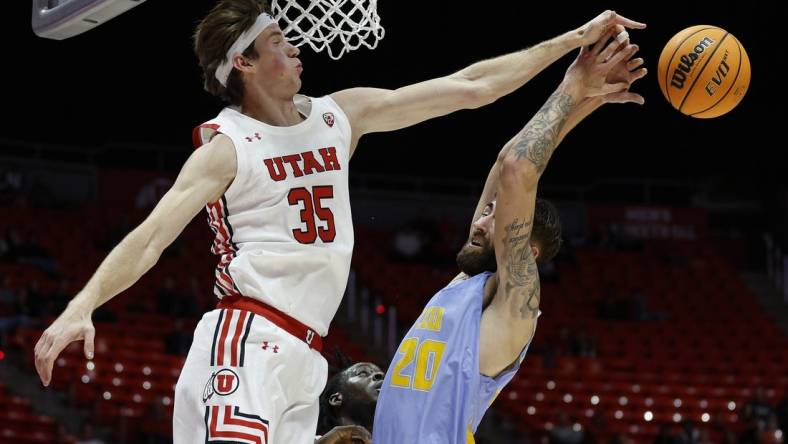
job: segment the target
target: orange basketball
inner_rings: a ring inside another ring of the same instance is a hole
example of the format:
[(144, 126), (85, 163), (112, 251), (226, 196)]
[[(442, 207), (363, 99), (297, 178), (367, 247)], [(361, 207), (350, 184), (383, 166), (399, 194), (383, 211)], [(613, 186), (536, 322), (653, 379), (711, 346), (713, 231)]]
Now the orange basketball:
[(700, 25), (687, 28), (678, 33), (667, 43), (660, 56), (658, 68), (658, 81), (663, 94), (672, 106), (684, 114), (698, 118), (713, 118), (731, 111), (743, 98), (748, 88), (750, 80), (750, 61), (744, 48), (734, 36), (721, 28), (705, 25)]

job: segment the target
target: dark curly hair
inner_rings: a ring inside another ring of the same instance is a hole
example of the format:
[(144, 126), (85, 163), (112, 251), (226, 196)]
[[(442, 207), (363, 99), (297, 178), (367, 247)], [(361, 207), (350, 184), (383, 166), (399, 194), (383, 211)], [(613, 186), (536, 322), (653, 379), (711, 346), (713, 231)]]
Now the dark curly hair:
[(354, 365), (356, 363), (346, 355), (337, 347), (333, 353), (333, 359), (334, 363), (329, 368), (329, 378), (325, 387), (319, 398), (319, 415), (317, 433), (321, 436), (340, 424), (334, 409), (329, 402), (329, 398), (333, 393), (342, 392), (345, 380), (343, 377), (344, 370)]
[(532, 241), (538, 244), (539, 248), (539, 255), (536, 260), (540, 264), (547, 262), (554, 258), (561, 248), (562, 242), (562, 228), (559, 214), (557, 209), (553, 204), (546, 200), (537, 198), (534, 213), (534, 220), (531, 237)]

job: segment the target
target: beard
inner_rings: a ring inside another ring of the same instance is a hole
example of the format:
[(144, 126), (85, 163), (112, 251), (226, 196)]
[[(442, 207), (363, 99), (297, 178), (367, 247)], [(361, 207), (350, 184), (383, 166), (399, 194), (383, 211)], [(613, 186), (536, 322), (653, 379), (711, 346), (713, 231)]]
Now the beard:
[(460, 270), (469, 276), (474, 276), (486, 271), (493, 272), (497, 271), (497, 265), (494, 248), (488, 245), (484, 245), (480, 247), (472, 246), (469, 240), (462, 248), (456, 257), (456, 262)]

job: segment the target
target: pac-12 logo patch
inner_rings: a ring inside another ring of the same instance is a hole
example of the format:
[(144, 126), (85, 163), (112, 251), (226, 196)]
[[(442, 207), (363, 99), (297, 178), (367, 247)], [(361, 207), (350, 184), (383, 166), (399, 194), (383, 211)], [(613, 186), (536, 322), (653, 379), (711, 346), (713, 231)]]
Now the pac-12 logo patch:
[(222, 369), (217, 372), (213, 373), (206, 384), (203, 394), (203, 402), (207, 402), (213, 395), (215, 393), (220, 396), (226, 396), (232, 394), (238, 389), (240, 382), (238, 375), (233, 371), (229, 369)]
[(323, 118), (325, 122), (329, 127), (333, 127), (335, 120), (334, 114), (330, 112), (327, 112), (323, 114)]

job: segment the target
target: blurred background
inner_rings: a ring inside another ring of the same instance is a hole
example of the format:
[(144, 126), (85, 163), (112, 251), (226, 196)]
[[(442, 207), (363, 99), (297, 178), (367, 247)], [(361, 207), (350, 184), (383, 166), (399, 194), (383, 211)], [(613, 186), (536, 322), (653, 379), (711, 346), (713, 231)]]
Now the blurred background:
[[(646, 105), (607, 105), (580, 125), (558, 148), (540, 184), (540, 195), (557, 203), (564, 224), (565, 249), (541, 270), (543, 316), (523, 368), (495, 403), (477, 433), (477, 443), (707, 443), (778, 444), (785, 440), (788, 383), (788, 168), (784, 162), (785, 82), (783, 35), (786, 6), (756, 2), (745, 4), (595, 2), (589, 5), (505, 3), (381, 2), (378, 9), (387, 34), (376, 50), (359, 49), (336, 61), (302, 46), (304, 94), (319, 96), (352, 86), (397, 87), (453, 72), (473, 62), (524, 48), (574, 28), (608, 8), (650, 26), (630, 34), (651, 73), (632, 88), (646, 97)], [(197, 217), (145, 278), (95, 313), (97, 358), (86, 363), (76, 343), (57, 359), (52, 387), (43, 391), (33, 368), (32, 345), (116, 243), (145, 216), (169, 187), (191, 149), (191, 129), (216, 115), (223, 105), (204, 91), (191, 44), (192, 28), (215, 2), (196, 0), (185, 2), (149, 1), (89, 32), (61, 42), (35, 37), (30, 26), (30, 3), (22, 1), (5, 4), (2, 49), (3, 117), (0, 126), (0, 365), (0, 443), (170, 443), (173, 389), (198, 319), (213, 307), (211, 235), (202, 215)], [(365, 136), (352, 162), (351, 185), (356, 244), (348, 291), (328, 338), (327, 355), (337, 346), (356, 360), (374, 361), (385, 370), (400, 339), (430, 297), (456, 274), (454, 256), (466, 238), (475, 202), (499, 148), (529, 120), (560, 81), (574, 53), (555, 63), (518, 91), (482, 109), (461, 112), (397, 132)], [(660, 50), (674, 33), (694, 24), (718, 25), (734, 34), (748, 50), (753, 79), (744, 101), (727, 115), (709, 121), (689, 118), (672, 109), (659, 91), (655, 74)]]

